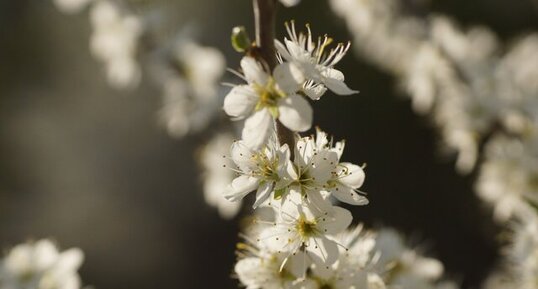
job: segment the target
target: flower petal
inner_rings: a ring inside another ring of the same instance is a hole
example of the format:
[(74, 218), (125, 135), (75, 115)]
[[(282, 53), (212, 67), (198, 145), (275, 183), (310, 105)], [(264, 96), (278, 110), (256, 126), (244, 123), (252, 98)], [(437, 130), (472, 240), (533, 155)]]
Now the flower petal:
[(338, 159), (339, 161), (343, 153), (345, 146), (345, 140), (341, 140), (343, 141), (336, 142), (334, 146), (331, 150), (332, 151), (336, 152), (338, 156)]
[(279, 88), (285, 92), (289, 94), (297, 92), (302, 86), (305, 80), (304, 76), (300, 69), (292, 63), (286, 62), (278, 65), (274, 70), (273, 75)]
[(282, 188), (286, 186), (291, 182), (298, 179), (298, 176), (294, 166), (290, 159), (290, 151), (288, 145), (284, 144), (278, 151), (278, 162), (279, 160), (278, 169), (278, 174), (280, 179), (275, 188), (278, 189)]
[(295, 147), (294, 156), (294, 162), (298, 169), (302, 170), (309, 166), (310, 166), (311, 159), (314, 154), (315, 147), (315, 143), (313, 142), (311, 138), (300, 138), (296, 143)]
[(360, 91), (353, 90), (348, 87), (343, 81), (337, 79), (331, 78), (324, 78), (323, 82), (330, 90), (339, 95), (349, 95), (358, 93)]
[(266, 84), (269, 76), (260, 63), (253, 58), (248, 56), (246, 56), (241, 59), (240, 65), (243, 71), (245, 77), (249, 84), (252, 83), (256, 83), (263, 86)]
[(235, 117), (241, 119), (246, 117), (251, 114), (259, 98), (255, 91), (249, 86), (245, 85), (240, 85), (232, 88), (230, 92), (226, 96), (224, 100), (224, 111), (230, 116)]
[(59, 254), (57, 248), (50, 240), (44, 239), (39, 241), (35, 245), (33, 255), (34, 253), (33, 259), (34, 257), (32, 266), (36, 266), (40, 270), (44, 270), (55, 262)]
[(343, 186), (339, 184), (337, 184), (335, 188), (331, 189), (331, 194), (337, 199), (342, 202), (353, 205), (366, 205), (370, 202), (368, 200), (365, 196), (361, 195), (356, 192), (351, 188)]
[(78, 270), (82, 263), (84, 258), (84, 254), (79, 248), (73, 248), (68, 250), (61, 253), (59, 258), (56, 262), (55, 267), (55, 271), (61, 274), (63, 274)]
[(332, 68), (326, 68), (322, 70), (321, 73), (323, 77), (335, 79), (340, 81), (344, 81), (345, 79), (344, 74), (340, 71), (336, 69)]
[(271, 115), (267, 109), (262, 109), (249, 117), (245, 122), (244, 127), (242, 131), (242, 138), (245, 144), (250, 148), (254, 150), (260, 149), (266, 142), (266, 141), (273, 130), (273, 119)]
[(248, 289), (249, 288), (255, 288), (260, 285), (259, 282), (260, 276), (262, 272), (259, 271), (264, 268), (263, 263), (261, 258), (252, 257), (248, 257), (238, 261), (235, 266), (234, 270), (242, 284), (246, 285)]
[(311, 128), (312, 124), (313, 116), (313, 112), (312, 108), (308, 102), (303, 97), (296, 94), (293, 94), (279, 101), (278, 109), (279, 111), (279, 119), (282, 123), (285, 126), (293, 131), (297, 131), (302, 132), (307, 130)]
[(229, 190), (224, 197), (230, 201), (236, 201), (240, 200), (248, 194), (257, 188), (259, 183), (259, 179), (257, 178), (245, 175), (241, 175), (233, 180), (229, 187)]
[(266, 246), (270, 249), (276, 251), (286, 250), (286, 248), (290, 249), (294, 249), (300, 244), (300, 240), (289, 231), (289, 226), (285, 225), (278, 224), (277, 226), (270, 226), (265, 228), (260, 232), (259, 237), (264, 246)]
[(236, 141), (232, 143), (231, 149), (231, 157), (233, 162), (238, 166), (240, 170), (247, 173), (252, 171), (256, 169), (256, 162), (253, 161), (252, 157), (254, 156), (254, 152), (242, 141)]
[(303, 92), (313, 100), (319, 100), (322, 95), (327, 91), (327, 88), (322, 84), (312, 82), (308, 82), (303, 88)]
[(287, 50), (292, 57), (292, 60), (295, 62), (300, 61), (298, 62), (302, 62), (306, 60), (310, 60), (311, 57), (309, 53), (302, 47), (297, 43), (291, 40), (285, 38), (284, 41)]
[[(304, 251), (297, 251), (289, 257), (289, 260), (287, 264), (285, 269), (295, 276), (304, 276), (306, 271), (307, 271), (311, 264), (311, 260), (307, 256)], [(299, 288), (304, 288), (302, 287), (296, 287)]]
[(338, 161), (338, 156), (336, 152), (325, 150), (320, 150), (315, 153), (311, 160), (311, 164), (312, 168), (310, 172), (310, 176), (314, 179), (315, 183), (319, 184), (321, 186), (325, 185), (332, 177), (334, 172), (336, 173)]
[(321, 231), (324, 233), (332, 235), (337, 234), (342, 232), (351, 224), (352, 220), (352, 216), (351, 212), (346, 209), (337, 206), (333, 206), (332, 214), (328, 215), (324, 218), (319, 221), (318, 225)]
[(328, 213), (332, 213), (333, 207), (331, 203), (328, 199), (323, 198), (323, 197), (320, 191), (319, 191), (315, 189), (314, 190), (308, 191), (307, 194), (307, 204), (309, 209), (314, 212), (318, 212), (318, 214), (322, 214), (326, 212)]
[(289, 53), (287, 49), (283, 43), (278, 40), (275, 40), (274, 45), (275, 43), (275, 49), (276, 47), (277, 51), (285, 60), (290, 62), (294, 60), (293, 59), (291, 55)]
[(345, 162), (346, 163), (341, 163), (339, 164), (345, 168), (343, 172), (342, 173), (343, 177), (342, 177), (338, 180), (343, 184), (351, 188), (356, 189), (360, 188), (364, 182), (365, 178), (365, 174), (363, 169), (359, 166), (354, 164)]
[(340, 207), (334, 206), (332, 214), (322, 219), (318, 224), (320, 230), (326, 234), (333, 235), (338, 234), (344, 231), (350, 225), (353, 218), (350, 211)]
[(307, 249), (306, 249), (308, 254), (316, 264), (318, 264), (321, 266), (328, 266), (334, 263), (338, 259), (339, 253), (337, 245), (335, 242), (323, 236), (319, 237), (310, 239)]
[(342, 95), (348, 95), (358, 93), (358, 91), (353, 90), (348, 87), (344, 82), (344, 74), (340, 71), (335, 69), (329, 68), (331, 69), (325, 69), (322, 73), (323, 79), (323, 83), (332, 91), (337, 94)]
[(255, 209), (261, 204), (268, 199), (271, 193), (274, 186), (274, 182), (265, 182), (259, 186), (256, 195), (256, 199), (253, 205), (253, 209)]

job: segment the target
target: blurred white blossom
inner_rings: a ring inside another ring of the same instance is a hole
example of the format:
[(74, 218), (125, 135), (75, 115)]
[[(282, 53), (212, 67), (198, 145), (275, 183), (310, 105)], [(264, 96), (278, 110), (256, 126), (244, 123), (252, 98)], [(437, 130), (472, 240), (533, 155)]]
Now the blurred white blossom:
[(516, 283), (517, 285), (512, 288), (523, 289), (533, 289), (537, 288), (538, 280), (538, 219), (534, 218), (529, 218), (516, 226), (515, 227), (515, 237), (512, 245), (508, 252), (509, 254), (509, 259), (512, 263), (511, 269), (515, 276)]
[(58, 249), (50, 240), (45, 239), (32, 243), (20, 244), (10, 250), (0, 263), (0, 288), (5, 289), (77, 289), (81, 288), (81, 283), (80, 278), (77, 272), (83, 261), (83, 254), (81, 250), (76, 248), (61, 252)]
[(383, 228), (377, 232), (376, 243), (375, 249), (379, 252), (379, 258), (376, 266), (380, 271), (387, 285), (391, 288), (411, 288), (415, 289), (454, 288), (458, 287), (455, 283), (447, 281), (440, 281), (444, 270), (442, 263), (438, 260), (433, 258), (422, 256), (416, 249), (410, 248), (406, 245), (401, 235), (393, 229), (389, 228)]
[(72, 14), (73, 13), (77, 13), (79, 12), (87, 6), (90, 2), (94, 1), (96, 0), (53, 0), (57, 8), (64, 13)]
[(291, 7), (296, 5), (300, 3), (301, 0), (280, 0), (280, 1), (283, 5), (287, 7)]
[(139, 39), (143, 31), (143, 26), (141, 20), (135, 15), (121, 9), (119, 5), (114, 2), (106, 0), (99, 0), (91, 7), (90, 16), (93, 32), (90, 41), (90, 48), (93, 55), (105, 64), (108, 80), (112, 86), (122, 89), (135, 87), (139, 82), (141, 78), (141, 69), (136, 59), (137, 49)]
[[(534, 223), (529, 221), (537, 218), (538, 188), (538, 75), (538, 34), (523, 36), (509, 44), (500, 43), (496, 36), (487, 28), (476, 26), (463, 30), (446, 17), (435, 15), (424, 18), (408, 16), (396, 0), (331, 0), (333, 10), (346, 21), (348, 27), (358, 44), (354, 47), (360, 56), (378, 65), (399, 79), (404, 90), (410, 95), (414, 109), (421, 113), (429, 113), (440, 131), (444, 144), (458, 153), (456, 167), (460, 172), (469, 173), (477, 166), (477, 161), (481, 161), (475, 186), (480, 197), (493, 206), (495, 219), (509, 225), (515, 220), (529, 225), (517, 226), (514, 244), (525, 244), (512, 247), (512, 253), (517, 252), (518, 258), (506, 268), (493, 272), (485, 288), (537, 288), (535, 265), (530, 260), (536, 259), (533, 252), (538, 250), (538, 243), (529, 241), (531, 235), (522, 233), (536, 231)], [(403, 285), (421, 289), (418, 283)], [(509, 268), (515, 266), (516, 274)]]
[(495, 289), (533, 289), (537, 288), (538, 280), (538, 219), (534, 216), (530, 216), (523, 220), (519, 220), (511, 223), (512, 226), (511, 239), (510, 243), (504, 249), (504, 254), (505, 260), (500, 264), (499, 268), (490, 275), (482, 288)]
[(211, 47), (202, 46), (188, 37), (181, 37), (172, 43), (171, 48), (162, 55), (157, 64), (155, 77), (163, 89), (163, 107), (160, 112), (160, 120), (166, 127), (170, 135), (181, 138), (190, 132), (197, 132), (205, 129), (218, 113), (221, 104), (219, 84), (225, 71), (225, 59), (220, 51)]
[(203, 147), (200, 157), (200, 161), (203, 171), (203, 188), (205, 201), (211, 206), (217, 208), (222, 218), (229, 219), (233, 218), (239, 211), (241, 207), (241, 202), (231, 202), (225, 199), (224, 195), (225, 189), (232, 181), (235, 176), (234, 172), (229, 168), (234, 165), (229, 159), (225, 157), (234, 140), (231, 134), (227, 133), (219, 133), (212, 138), (209, 143)]
[(499, 221), (506, 221), (515, 215), (522, 219), (527, 219), (531, 216), (536, 213), (532, 207), (538, 205), (538, 140), (536, 137), (523, 141), (520, 139), (514, 139), (501, 135), (497, 135), (489, 141), (485, 150), (484, 162), (482, 166), (476, 186), (478, 193), (486, 201), (493, 204), (495, 216)]

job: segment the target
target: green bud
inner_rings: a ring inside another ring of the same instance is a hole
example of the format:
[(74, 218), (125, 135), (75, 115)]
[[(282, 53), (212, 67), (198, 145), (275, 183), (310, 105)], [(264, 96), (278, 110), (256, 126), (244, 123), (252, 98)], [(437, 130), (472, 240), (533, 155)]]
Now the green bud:
[(243, 52), (247, 51), (250, 47), (251, 45), (251, 41), (245, 28), (246, 27), (240, 26), (238, 26), (233, 28), (231, 38), (231, 42), (234, 49), (238, 52)]

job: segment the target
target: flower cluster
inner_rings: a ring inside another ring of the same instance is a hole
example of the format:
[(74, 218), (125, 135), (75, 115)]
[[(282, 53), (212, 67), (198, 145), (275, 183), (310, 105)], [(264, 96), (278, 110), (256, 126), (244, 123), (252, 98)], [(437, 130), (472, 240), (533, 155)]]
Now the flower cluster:
[[(337, 238), (351, 224), (352, 216), (350, 211), (332, 204), (337, 200), (354, 205), (364, 205), (368, 203), (363, 193), (357, 190), (362, 186), (365, 176), (362, 166), (340, 161), (344, 148), (344, 142), (334, 142), (318, 128), (315, 136), (301, 137), (295, 133), (309, 130), (312, 125), (312, 109), (307, 99), (317, 100), (328, 90), (344, 95), (356, 93), (344, 83), (344, 74), (334, 68), (348, 50), (349, 44), (339, 44), (327, 51), (330, 40), (327, 36), (314, 43), (309, 26), (307, 34), (297, 33), (293, 22), (286, 25), (289, 37), (282, 42), (275, 40), (279, 62), (273, 70), (269, 72), (263, 61), (247, 55), (241, 61), (241, 73), (235, 72), (245, 80), (246, 84), (234, 86), (225, 98), (224, 109), (227, 114), (236, 119), (245, 119), (241, 140), (234, 142), (231, 147), (231, 157), (238, 175), (226, 189), (225, 198), (232, 201), (240, 200), (250, 193), (256, 191), (253, 207), (271, 211), (271, 217), (255, 217), (256, 228), (246, 249), (257, 256), (239, 261), (236, 268), (240, 277), (249, 288), (282, 288), (284, 283), (294, 288), (305, 288), (312, 282), (300, 277), (312, 270), (327, 282), (355, 282), (350, 280), (340, 281), (340, 274), (347, 276), (349, 270), (344, 268), (344, 261), (337, 262), (347, 249)], [(293, 144), (280, 143), (275, 131), (277, 120), (296, 136)], [(255, 268), (256, 272), (250, 266), (256, 263), (264, 264)], [(353, 280), (360, 276), (353, 274)], [(330, 267), (342, 267), (334, 270)]]
[[(378, 232), (364, 230), (362, 224), (337, 235), (334, 239), (340, 244), (337, 260), (329, 266), (325, 266), (315, 263), (310, 263), (308, 252), (300, 251), (291, 255), (271, 246), (266, 242), (259, 242), (252, 236), (244, 236), (245, 242), (238, 244), (238, 250), (239, 260), (235, 267), (235, 271), (241, 283), (249, 289), (275, 289), (279, 288), (290, 289), (315, 289), (330, 288), (339, 289), (362, 288), (381, 289), (392, 288), (435, 289), (454, 289), (458, 287), (453, 283), (439, 281), (444, 269), (442, 265), (438, 260), (422, 256), (416, 251), (406, 246), (402, 238), (393, 229), (384, 229)], [(261, 222), (272, 222), (265, 215), (263, 221), (256, 222), (254, 226), (259, 227)], [(278, 218), (278, 212), (271, 218)], [(304, 271), (307, 265), (309, 270)]]
[(11, 289), (77, 289), (81, 288), (81, 282), (77, 271), (81, 265), (83, 260), (83, 253), (77, 248), (71, 249), (60, 253), (57, 247), (50, 240), (44, 239), (33, 243), (20, 244), (14, 247), (0, 262), (0, 288)]
[[(306, 253), (301, 251), (291, 256), (277, 249), (266, 246), (245, 236), (246, 242), (238, 245), (240, 259), (234, 268), (240, 281), (249, 289), (304, 288), (333, 288), (338, 289), (361, 288), (386, 288), (381, 278), (375, 271), (373, 266), (375, 240), (374, 235), (370, 232), (364, 232), (360, 226), (355, 229), (341, 234), (336, 238), (342, 245), (336, 261), (328, 266), (316, 264), (310, 265)], [(305, 272), (305, 266), (310, 266), (309, 270)]]
[[(313, 41), (309, 25), (306, 33), (296, 33), (295, 24), (286, 24), (288, 36), (283, 42), (275, 40), (278, 65), (270, 72), (264, 62), (251, 56), (245, 56), (241, 61), (241, 72), (233, 72), (245, 80), (246, 84), (233, 86), (224, 102), (224, 111), (235, 119), (245, 119), (241, 139), (231, 145), (229, 161), (233, 162), (232, 169), (237, 175), (226, 188), (224, 197), (231, 201), (238, 201), (256, 191), (252, 207), (257, 210), (244, 236), (245, 242), (238, 244), (239, 260), (235, 267), (235, 272), (242, 284), (249, 289), (306, 288), (311, 289), (334, 288), (398, 288), (441, 288), (437, 282), (443, 270), (442, 265), (436, 260), (422, 257), (404, 246), (398, 234), (381, 232), (378, 241), (372, 232), (364, 232), (361, 225), (353, 230), (348, 230), (353, 218), (351, 212), (334, 204), (341, 202), (353, 205), (367, 205), (368, 200), (360, 189), (365, 179), (364, 167), (341, 160), (345, 146), (345, 141), (334, 141), (318, 128), (315, 135), (301, 137), (298, 133), (310, 129), (312, 125), (312, 109), (308, 101), (318, 100), (328, 90), (341, 95), (357, 93), (344, 83), (344, 74), (334, 67), (348, 51), (350, 44), (338, 44), (329, 50), (332, 39), (326, 36)], [(277, 121), (295, 135), (293, 143), (281, 143), (276, 132)]]
[[(234, 120), (244, 120), (240, 140), (232, 141), (230, 134), (219, 134), (201, 151), (201, 165), (205, 171), (204, 188), (206, 201), (218, 209), (223, 218), (231, 218), (237, 214), (244, 198), (256, 191), (253, 204), (256, 214), (244, 237), (245, 242), (238, 244), (239, 261), (234, 268), (238, 278), (249, 289), (299, 289), (402, 288), (423, 289), (456, 288), (455, 284), (438, 282), (444, 269), (438, 260), (424, 257), (406, 246), (400, 236), (392, 230), (381, 230), (378, 234), (349, 228), (353, 218), (351, 212), (339, 206), (339, 202), (357, 206), (369, 204), (361, 189), (365, 178), (364, 167), (341, 160), (345, 144), (344, 140), (335, 142), (318, 128), (312, 136), (299, 136), (313, 127), (313, 110), (310, 102), (319, 100), (327, 91), (340, 95), (351, 95), (358, 92), (346, 86), (344, 73), (335, 68), (350, 48), (350, 43), (339, 43), (331, 47), (333, 40), (327, 36), (314, 38), (308, 24), (305, 32), (297, 32), (294, 22), (286, 23), (287, 37), (273, 42), (276, 50), (273, 62), (262, 58), (256, 43), (241, 41), (245, 46), (233, 47), (246, 55), (241, 59), (239, 71), (230, 70), (244, 80), (244, 84), (234, 85), (224, 99), (223, 110)], [(388, 0), (373, 1), (333, 0), (334, 7), (360, 27), (365, 24), (375, 28), (374, 33), (359, 37), (365, 50), (381, 64), (403, 76), (405, 88), (413, 94), (416, 109), (435, 111), (449, 145), (460, 150), (460, 167), (469, 169), (475, 162), (478, 137), (491, 127), (495, 105), (483, 100), (492, 91), (483, 89), (490, 83), (489, 74), (475, 81), (490, 65), (486, 58), (494, 54), (495, 41), (487, 31), (478, 30), (468, 35), (460, 35), (449, 22), (441, 18), (432, 20), (432, 28), (419, 29), (420, 33), (408, 33), (423, 24), (411, 17), (401, 26), (391, 9), (383, 10)], [(225, 62), (219, 51), (199, 44), (184, 36), (164, 44), (158, 42), (141, 16), (117, 2), (109, 0), (54, 0), (59, 8), (67, 13), (79, 11), (91, 2), (91, 20), (94, 31), (91, 40), (91, 53), (105, 64), (109, 83), (118, 88), (132, 88), (140, 82), (142, 69), (137, 60), (138, 53), (150, 53), (156, 80), (163, 91), (164, 107), (159, 115), (171, 134), (178, 137), (204, 128), (210, 123), (219, 105), (217, 84), (224, 72)], [(49, 253), (51, 244), (41, 240), (35, 247), (28, 245), (18, 255), (36, 255), (39, 260), (17, 265), (17, 261), (3, 261), (0, 282), (33, 282), (32, 288), (56, 288), (75, 289), (80, 287), (76, 271), (82, 259), (81, 253)], [(520, 115), (510, 110), (510, 127), (521, 133), (529, 124), (528, 114)], [(350, 16), (354, 9), (369, 2), (376, 9), (361, 11), (363, 17)], [(468, 48), (478, 45), (487, 53), (467, 53)], [(47, 256), (47, 266), (36, 269), (27, 264), (44, 264), (39, 257)], [(297, 5), (301, 0), (279, 0), (286, 7)], [(516, 68), (508, 57), (503, 68)], [(532, 49), (519, 49), (518, 55), (527, 55)], [(470, 84), (461, 85), (463, 77), (471, 77)], [(517, 105), (530, 107), (524, 97)], [(526, 77), (515, 73), (514, 83)], [(380, 19), (387, 20), (380, 27), (374, 23)], [(291, 139), (281, 139), (283, 130)], [(466, 97), (480, 90), (478, 97)], [(19, 274), (10, 268), (23, 268)], [(440, 85), (443, 80), (451, 85)]]
[(349, 163), (339, 162), (344, 145), (340, 142), (333, 146), (327, 138), (326, 134), (318, 130), (316, 137), (298, 138), (294, 150), (294, 160), (290, 160), (290, 151), (287, 144), (280, 146), (272, 136), (267, 145), (259, 151), (252, 150), (242, 141), (235, 141), (231, 149), (231, 157), (238, 170), (238, 175), (227, 188), (225, 198), (234, 201), (240, 200), (251, 192), (256, 191), (256, 197), (253, 208), (270, 206), (279, 212), (275, 214), (276, 218), (260, 231), (259, 240), (272, 249), (294, 255), (302, 251), (307, 258), (320, 266), (327, 266), (333, 264), (339, 256), (338, 244), (332, 237), (342, 232), (350, 225), (352, 218), (351, 213), (345, 209), (332, 205), (331, 198), (354, 205), (366, 205), (368, 201), (359, 190), (365, 177), (362, 167)]

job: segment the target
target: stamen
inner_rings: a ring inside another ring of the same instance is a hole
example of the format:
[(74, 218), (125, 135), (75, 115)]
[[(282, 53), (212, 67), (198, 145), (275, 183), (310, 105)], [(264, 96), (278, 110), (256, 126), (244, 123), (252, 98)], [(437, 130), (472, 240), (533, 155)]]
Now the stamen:
[(231, 68), (229, 68), (225, 69), (229, 72), (230, 72), (240, 78), (246, 82), (248, 82), (244, 75), (239, 72), (238, 71)]

